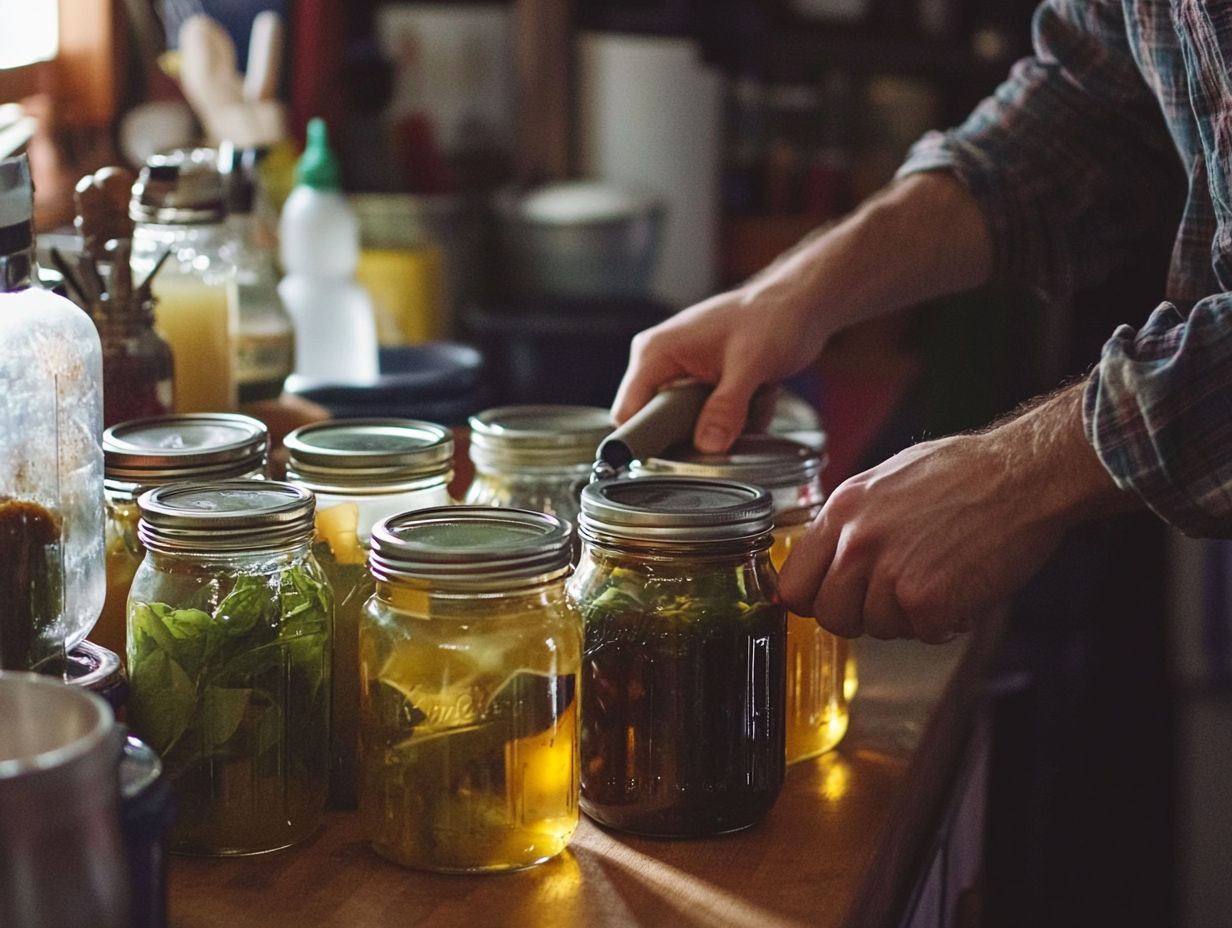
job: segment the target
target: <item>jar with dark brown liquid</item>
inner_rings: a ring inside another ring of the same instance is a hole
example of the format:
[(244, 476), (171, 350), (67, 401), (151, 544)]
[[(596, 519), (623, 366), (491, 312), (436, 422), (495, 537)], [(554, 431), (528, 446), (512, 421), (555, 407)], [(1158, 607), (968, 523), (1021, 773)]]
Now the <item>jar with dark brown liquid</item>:
[[(781, 437), (766, 435), (744, 435), (724, 454), (703, 454), (688, 446), (679, 446), (634, 467), (636, 475), (669, 474), (739, 480), (765, 488), (772, 495), (775, 507), (775, 527), (770, 557), (776, 571), (781, 569), (795, 543), (803, 536), (825, 500), (821, 479), (824, 462), (823, 451)], [(789, 764), (812, 758), (834, 748), (843, 738), (849, 723), (848, 673), (854, 674), (850, 643), (821, 628), (815, 619), (788, 612), (787, 624), (786, 758)]]
[(654, 836), (700, 836), (740, 830), (759, 822), (776, 800), (784, 778), (786, 621), (769, 556), (774, 511), (766, 491), (739, 482), (676, 477), (594, 482), (583, 491), (579, 527), (584, 549), (568, 591), (583, 616), (585, 636), (582, 684), (582, 808), (593, 820), (613, 828)]

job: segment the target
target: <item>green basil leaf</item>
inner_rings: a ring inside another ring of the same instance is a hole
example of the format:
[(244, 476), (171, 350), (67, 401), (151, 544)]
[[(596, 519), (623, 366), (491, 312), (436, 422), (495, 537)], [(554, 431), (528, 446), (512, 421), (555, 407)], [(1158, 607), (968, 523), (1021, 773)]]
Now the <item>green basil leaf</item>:
[(246, 635), (261, 623), (268, 624), (276, 608), (273, 592), (266, 577), (241, 576), (231, 591), (220, 603), (214, 613), (213, 619), (218, 632), (225, 637), (238, 637)]
[(252, 689), (227, 688), (215, 686), (207, 686), (204, 691), (200, 713), (200, 723), (207, 750), (216, 749), (230, 740), (235, 734), (243, 720), (251, 699)]
[(131, 688), (132, 695), (128, 707), (128, 720), (134, 729), (156, 752), (165, 753), (175, 745), (189, 725), (196, 696), (196, 689), (192, 681), (179, 665), (163, 650), (151, 649), (141, 659), (130, 666)]

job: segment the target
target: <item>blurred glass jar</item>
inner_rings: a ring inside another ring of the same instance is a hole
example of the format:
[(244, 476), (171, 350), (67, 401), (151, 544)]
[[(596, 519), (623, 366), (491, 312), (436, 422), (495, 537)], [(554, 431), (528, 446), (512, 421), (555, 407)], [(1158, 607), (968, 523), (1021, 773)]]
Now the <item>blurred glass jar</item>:
[(360, 813), (364, 828), (378, 853), (403, 865), (432, 870), (466, 872), (516, 869), (545, 861), (564, 850), (578, 823), (578, 679), (581, 655), (581, 626), (563, 591), (570, 560), (570, 530), (561, 520), (546, 514), (481, 507), (446, 507), (403, 514), (381, 522), (374, 530), (370, 563), (377, 587), (361, 621)]
[(226, 185), (227, 225), (231, 237), (224, 251), (236, 268), (238, 315), (234, 359), (239, 403), (275, 399), (282, 393), (285, 380), (294, 370), (294, 333), (291, 319), (278, 293), (277, 240), (276, 227), (258, 209), (258, 169), (264, 153), (256, 149), (237, 149), (229, 143), (223, 143), (219, 153), (220, 168)]
[(244, 415), (220, 413), (154, 417), (121, 423), (103, 432), (105, 510), (106, 595), (101, 615), (90, 636), (94, 642), (122, 656), (126, 653), (127, 602), (130, 584), (145, 554), (138, 536), (138, 496), (147, 489), (183, 480), (262, 479), (266, 477), (268, 433), (264, 423)]
[(537, 405), (498, 407), (471, 417), (470, 458), (475, 467), (475, 477), (464, 499), (468, 504), (530, 509), (554, 515), (576, 524), (581, 487), (589, 480), (598, 445), (613, 428), (608, 410), (596, 407)]
[(769, 555), (774, 512), (769, 494), (755, 486), (735, 482), (670, 476), (598, 481), (584, 488), (579, 526), (583, 554), (567, 591), (583, 617), (585, 636), (582, 691), (582, 808), (591, 818), (613, 828), (654, 836), (701, 836), (740, 830), (759, 822), (777, 799), (784, 777), (786, 624)]
[(404, 512), (450, 504), (447, 486), (452, 476), (453, 440), (448, 429), (431, 423), (402, 419), (357, 419), (315, 423), (293, 431), (283, 441), (288, 452), (287, 481), (304, 486), (316, 495), (316, 537), (314, 550), (335, 594), (331, 720), (330, 802), (337, 808), (354, 808), (357, 802), (357, 752), (359, 697), (358, 637), (361, 611), (375, 587), (366, 565), (372, 528), (379, 520)]
[(130, 214), (135, 223), (132, 264), (139, 277), (150, 271), (164, 251), (171, 249), (171, 256), (154, 280), (152, 291), (155, 298), (155, 327), (173, 353), (176, 412), (221, 412), (233, 409), (237, 402), (234, 345), (238, 319), (238, 295), (235, 263), (229, 252), (224, 189), (213, 149), (192, 149), (153, 156), (141, 171), (133, 192)]
[(320, 824), (327, 793), (330, 647), (333, 596), (312, 551), (314, 501), (310, 491), (284, 483), (241, 480), (170, 484), (141, 495), (139, 537), (148, 552), (133, 581), (129, 600), (128, 659), (130, 678), (129, 725), (162, 757), (180, 809), (170, 839), (171, 850), (205, 855), (238, 855), (278, 849), (308, 837)]
[(135, 295), (127, 302), (108, 301), (95, 303), (94, 320), (100, 336), (103, 356), (104, 427), (135, 419), (170, 414), (174, 408), (174, 363), (171, 348), (154, 329), (153, 300), (143, 300)]
[(104, 593), (104, 564), (102, 538), (102, 362), (99, 338), (89, 316), (69, 300), (33, 286), (36, 269), (33, 224), (33, 186), (25, 154), (0, 161), (0, 369), (5, 401), (0, 406), (0, 669), (58, 671), (65, 654), (83, 640), (97, 619)]
[[(742, 481), (765, 488), (774, 499), (775, 525), (770, 557), (776, 571), (780, 570), (790, 551), (825, 501), (821, 475), (824, 464), (823, 452), (780, 437), (748, 435), (740, 438), (726, 454), (717, 455), (700, 454), (690, 446), (673, 448), (661, 456), (635, 465), (633, 475), (671, 474)], [(816, 756), (835, 747), (848, 729), (849, 711), (845, 682), (850, 651), (849, 642), (822, 629), (813, 618), (787, 613), (786, 758), (789, 764)]]

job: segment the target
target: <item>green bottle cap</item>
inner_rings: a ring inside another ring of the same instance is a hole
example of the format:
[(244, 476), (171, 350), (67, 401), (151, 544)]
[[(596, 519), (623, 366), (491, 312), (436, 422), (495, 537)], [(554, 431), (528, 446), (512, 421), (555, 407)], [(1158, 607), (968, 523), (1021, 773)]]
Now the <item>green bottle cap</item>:
[(313, 117), (307, 125), (305, 150), (296, 164), (295, 178), (296, 184), (320, 190), (336, 190), (340, 189), (339, 166), (329, 143), (326, 124), (320, 117)]

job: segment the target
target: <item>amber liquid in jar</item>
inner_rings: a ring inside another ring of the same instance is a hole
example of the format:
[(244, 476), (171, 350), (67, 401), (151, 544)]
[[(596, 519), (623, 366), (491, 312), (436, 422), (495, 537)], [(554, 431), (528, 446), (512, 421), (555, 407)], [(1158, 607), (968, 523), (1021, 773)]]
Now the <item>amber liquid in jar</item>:
[(62, 520), (44, 507), (31, 501), (0, 497), (0, 603), (4, 604), (0, 617), (0, 670), (52, 670), (52, 665), (65, 656), (62, 641), (56, 642), (50, 633), (61, 610), (62, 592), (61, 542)]
[(89, 638), (92, 642), (114, 652), (124, 660), (126, 656), (127, 601), (133, 579), (145, 553), (137, 537), (139, 510), (135, 501), (123, 502), (108, 500), (105, 527), (106, 593), (102, 612)]
[(360, 629), (360, 811), (365, 830), (380, 855), (406, 866), (450, 873), (520, 869), (546, 860), (565, 849), (578, 823), (578, 770), (577, 681), (581, 644), (576, 614), (539, 592), (521, 596), (430, 595), (425, 591), (377, 583), (377, 596), (369, 601)]
[(783, 778), (784, 611), (753, 560), (668, 557), (648, 566), (644, 556), (633, 561), (591, 545), (570, 588), (578, 599), (585, 630), (584, 680), (582, 684), (583, 810), (600, 824), (648, 835), (697, 836), (747, 829), (766, 814), (778, 796)]
[[(815, 757), (835, 747), (845, 735), (849, 722), (849, 695), (847, 691), (847, 671), (850, 660), (850, 645), (848, 641), (821, 628), (814, 618), (800, 616), (788, 611), (787, 616), (787, 640), (786, 759), (789, 764)], [(807, 529), (806, 522), (796, 525), (776, 528), (770, 556), (776, 571), (781, 570), (794, 543)]]

